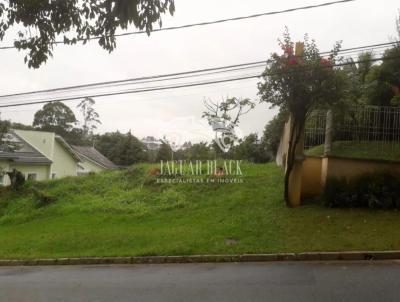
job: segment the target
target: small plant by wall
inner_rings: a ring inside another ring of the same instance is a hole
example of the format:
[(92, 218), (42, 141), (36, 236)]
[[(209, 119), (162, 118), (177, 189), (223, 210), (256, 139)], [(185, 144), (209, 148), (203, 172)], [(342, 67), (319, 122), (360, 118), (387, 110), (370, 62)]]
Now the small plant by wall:
[(388, 174), (376, 174), (374, 175), (366, 175), (350, 181), (344, 179), (332, 178), (328, 178), (326, 184), (322, 197), (322, 200), (325, 205), (329, 207), (346, 208), (359, 208), (394, 209), (400, 209), (400, 179)]

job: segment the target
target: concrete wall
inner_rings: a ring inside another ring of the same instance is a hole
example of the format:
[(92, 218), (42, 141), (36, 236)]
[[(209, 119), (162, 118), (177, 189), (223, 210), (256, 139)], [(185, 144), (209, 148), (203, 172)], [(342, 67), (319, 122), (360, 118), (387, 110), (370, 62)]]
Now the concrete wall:
[(351, 179), (367, 174), (380, 173), (388, 173), (394, 175), (400, 175), (400, 162), (385, 161), (377, 160), (373, 160), (351, 159), (344, 158), (330, 157), (328, 162), (327, 173), (327, 177), (331, 177)]
[(54, 139), (54, 151), (52, 161), (53, 159), (53, 163), (51, 166), (51, 174), (55, 174), (56, 178), (60, 178), (68, 176), (77, 176), (78, 168), (78, 163), (76, 159), (61, 145), (61, 143)]
[(322, 158), (318, 157), (306, 157), (303, 162), (302, 173), (302, 186), (301, 193), (302, 197), (309, 197), (316, 196), (322, 193), (322, 186), (323, 188), (322, 181)]
[(276, 160), (277, 165), (285, 167), (286, 163), (287, 152), (289, 143), (290, 125), (290, 119), (285, 123), (284, 127), (279, 146), (277, 151)]
[(400, 162), (396, 162), (379, 160), (351, 159), (353, 158), (325, 157), (311, 157), (307, 156), (303, 162), (302, 177), (302, 197), (310, 197), (319, 195), (322, 191), (327, 179), (331, 177), (340, 178), (344, 178), (348, 180), (354, 179), (367, 174), (387, 173), (400, 177)]

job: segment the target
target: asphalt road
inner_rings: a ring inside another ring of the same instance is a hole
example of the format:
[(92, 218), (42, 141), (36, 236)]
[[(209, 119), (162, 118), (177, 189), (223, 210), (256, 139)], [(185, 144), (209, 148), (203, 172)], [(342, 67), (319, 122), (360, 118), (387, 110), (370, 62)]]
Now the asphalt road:
[(46, 267), (0, 267), (0, 301), (14, 302), (59, 301), (89, 302), (94, 301), (138, 301), (142, 302), (181, 301), (189, 302), (204, 301), (232, 302), (239, 301), (348, 301), (400, 301), (400, 262), (390, 261), (386, 262), (357, 262), (303, 263), (297, 262), (271, 263), (193, 264), (112, 266), (68, 266)]

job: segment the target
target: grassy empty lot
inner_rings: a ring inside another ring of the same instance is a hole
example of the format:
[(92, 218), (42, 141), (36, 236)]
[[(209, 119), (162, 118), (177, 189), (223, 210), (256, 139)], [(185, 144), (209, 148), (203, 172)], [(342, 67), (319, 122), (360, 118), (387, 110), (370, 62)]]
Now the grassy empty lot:
[[(273, 164), (247, 164), (242, 167), (244, 184), (157, 184), (154, 177), (148, 174), (149, 165), (139, 165), (127, 170), (33, 184), (28, 184), (22, 192), (14, 193), (3, 190), (0, 195), (0, 259), (97, 256), (216, 254), (357, 250), (364, 249), (377, 250), (400, 249), (400, 215), (397, 211), (350, 210), (328, 209), (315, 204), (310, 204), (294, 209), (285, 208), (282, 198), (282, 172)], [(57, 200), (53, 204), (39, 208), (31, 191), (32, 186)]]

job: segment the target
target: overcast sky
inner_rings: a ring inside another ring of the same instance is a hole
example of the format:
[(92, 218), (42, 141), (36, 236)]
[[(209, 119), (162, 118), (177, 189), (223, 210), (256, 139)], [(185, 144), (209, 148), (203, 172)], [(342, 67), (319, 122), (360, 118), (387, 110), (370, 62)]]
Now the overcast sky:
[[(154, 33), (149, 37), (145, 35), (139, 35), (118, 38), (116, 50), (110, 54), (99, 47), (95, 41), (85, 46), (57, 46), (54, 52), (54, 57), (38, 70), (30, 70), (23, 62), (24, 54), (13, 50), (0, 51), (1, 64), (0, 75), (0, 94), (14, 93), (128, 78), (176, 72), (264, 60), (274, 51), (279, 51), (277, 40), (281, 35), (285, 26), (289, 27), (294, 40), (301, 40), (305, 33), (309, 33), (310, 37), (315, 38), (321, 51), (329, 50), (336, 40), (343, 40), (343, 48), (386, 42), (395, 35), (395, 20), (400, 6), (397, 0), (359, 0), (351, 3), (284, 14), (221, 24), (164, 32)], [(133, 134), (139, 137), (150, 135), (160, 136), (173, 124), (195, 133), (196, 124), (201, 117), (204, 97), (219, 100), (225, 96), (246, 97), (257, 100), (257, 79), (245, 81), (167, 91), (97, 98), (96, 108), (103, 122), (98, 131), (102, 132), (119, 130), (124, 132), (131, 129)], [(326, 0), (292, 1), (286, 0), (276, 1), (254, 0), (175, 0), (176, 10), (174, 17), (164, 17), (163, 26), (173, 26), (285, 9), (294, 7), (322, 3)], [(253, 111), (243, 118), (240, 127), (243, 133), (260, 132), (277, 111), (262, 103)], [(34, 106), (1, 109), (2, 117), (27, 124), (32, 124), (33, 115), (41, 106)], [(13, 37), (8, 37), (0, 45), (9, 45)], [(75, 110), (77, 102), (66, 103)], [(185, 121), (191, 121), (192, 126), (188, 126)]]

